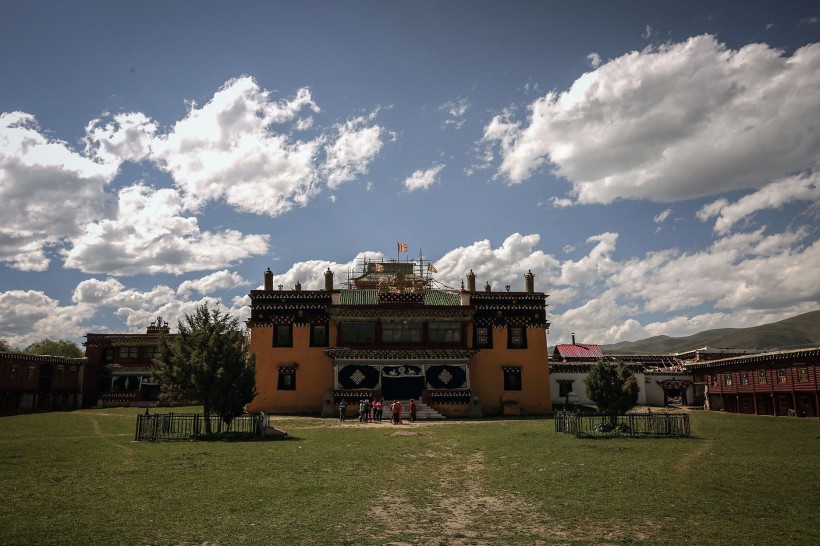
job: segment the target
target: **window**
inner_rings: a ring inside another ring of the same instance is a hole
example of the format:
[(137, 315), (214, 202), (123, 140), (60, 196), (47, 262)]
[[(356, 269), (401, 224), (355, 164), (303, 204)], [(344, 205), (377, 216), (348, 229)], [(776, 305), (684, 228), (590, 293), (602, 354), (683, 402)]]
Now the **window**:
[(313, 347), (328, 347), (328, 326), (325, 324), (311, 324), (311, 332), (310, 345)]
[(780, 384), (785, 384), (787, 383), (786, 370), (782, 368), (777, 370), (778, 382)]
[(139, 348), (135, 346), (125, 346), (119, 348), (119, 358), (137, 358), (138, 354)]
[(559, 384), (559, 397), (563, 398), (567, 397), (570, 392), (572, 392), (572, 381), (568, 380), (562, 380), (558, 382)]
[(144, 357), (147, 359), (152, 359), (156, 358), (159, 354), (159, 348), (157, 347), (146, 347), (144, 350)]
[(28, 371), (28, 380), (33, 380), (35, 377), (36, 371), (36, 367), (34, 366), (29, 366)]
[(62, 365), (58, 365), (57, 367), (57, 371), (56, 380), (58, 383), (62, 383), (64, 379), (64, 366)]
[(520, 367), (503, 367), (504, 375), (504, 390), (514, 391), (518, 391), (522, 390), (521, 379), (521, 371)]
[(521, 327), (510, 327), (508, 330), (509, 334), (508, 341), (508, 348), (513, 349), (522, 349), (526, 348), (526, 337), (525, 328)]
[(732, 386), (733, 385), (732, 374), (730, 373), (725, 373), (724, 376), (724, 385), (728, 386)]
[(806, 366), (801, 366), (797, 368), (798, 374), (798, 382), (802, 382), (801, 383), (810, 381), (809, 380), (808, 375), (808, 371)]
[(296, 390), (296, 367), (283, 367), (279, 369), (278, 390)]
[(373, 343), (375, 340), (375, 322), (342, 322), (340, 325), (340, 343)]
[(18, 370), (17, 366), (11, 366), (10, 369), (10, 378), (12, 381), (16, 379), (17, 378)]
[(717, 374), (711, 374), (711, 386), (717, 386), (718, 384)]
[(292, 324), (285, 324), (283, 325), (274, 325), (273, 330), (273, 347), (293, 347), (292, 330)]
[(492, 348), (492, 333), (491, 328), (487, 327), (480, 326), (476, 326), (475, 331), (475, 346), (481, 348)]
[(740, 379), (741, 385), (748, 385), (749, 381), (748, 372), (744, 371), (740, 372)]
[(109, 348), (104, 350), (104, 358), (106, 362), (108, 362), (113, 361), (114, 357), (115, 351), (113, 348)]
[(766, 384), (767, 382), (766, 371), (764, 370), (759, 370), (758, 373), (758, 384)]
[(386, 343), (396, 343), (400, 342), (409, 343), (418, 343), (422, 341), (422, 323), (418, 322), (384, 322), (382, 325), (382, 341)]
[(460, 323), (444, 322), (432, 322), (428, 324), (429, 337), (429, 341), (433, 343), (457, 343), (461, 341), (462, 327)]

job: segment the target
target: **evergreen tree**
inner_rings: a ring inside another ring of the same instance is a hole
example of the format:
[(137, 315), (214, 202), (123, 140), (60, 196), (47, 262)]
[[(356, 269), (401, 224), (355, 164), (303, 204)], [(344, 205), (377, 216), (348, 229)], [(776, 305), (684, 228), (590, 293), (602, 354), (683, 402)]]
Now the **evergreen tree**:
[(4, 338), (0, 338), (0, 352), (15, 352), (14, 348), (12, 348), (8, 341)]
[(592, 367), (585, 382), (587, 395), (597, 406), (601, 412), (614, 416), (624, 414), (637, 404), (639, 389), (636, 378), (626, 364), (622, 362), (614, 363), (601, 360)]
[(192, 315), (185, 315), (184, 320), (178, 321), (178, 336), (161, 336), (157, 361), (161, 368), (162, 390), (174, 397), (192, 397), (201, 400), (205, 417), (205, 434), (211, 434), (209, 415), (212, 411), (218, 413), (225, 424), (229, 424), (234, 417), (243, 413), (245, 404), (251, 401), (256, 394), (255, 383), (255, 357), (247, 353), (247, 342), (237, 319), (229, 314), (220, 312), (218, 307), (210, 311), (206, 302), (198, 307)]
[(38, 355), (45, 355), (58, 356), (72, 358), (80, 358), (84, 357), (84, 351), (77, 343), (67, 340), (56, 340), (46, 338), (28, 345), (23, 351), (24, 353)]

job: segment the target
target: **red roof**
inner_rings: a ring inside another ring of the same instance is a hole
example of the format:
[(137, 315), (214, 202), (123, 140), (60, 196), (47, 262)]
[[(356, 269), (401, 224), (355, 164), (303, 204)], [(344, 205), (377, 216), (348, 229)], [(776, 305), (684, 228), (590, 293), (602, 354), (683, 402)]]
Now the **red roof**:
[(559, 344), (555, 346), (554, 354), (554, 358), (567, 359), (600, 359), (604, 357), (602, 352), (598, 345), (592, 344)]

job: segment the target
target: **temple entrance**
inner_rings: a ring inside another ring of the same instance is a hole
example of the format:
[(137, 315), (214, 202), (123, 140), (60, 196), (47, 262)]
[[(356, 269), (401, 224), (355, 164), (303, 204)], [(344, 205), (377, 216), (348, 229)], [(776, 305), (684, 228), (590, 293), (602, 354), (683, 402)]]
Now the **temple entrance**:
[(395, 400), (420, 399), (424, 385), (424, 377), (396, 377), (382, 376), (382, 395), (385, 400)]

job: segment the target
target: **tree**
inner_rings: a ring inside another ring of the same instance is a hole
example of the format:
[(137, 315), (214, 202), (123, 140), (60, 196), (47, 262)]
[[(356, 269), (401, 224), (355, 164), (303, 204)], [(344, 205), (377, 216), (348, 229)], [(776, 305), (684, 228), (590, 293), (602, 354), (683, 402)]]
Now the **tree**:
[(637, 404), (639, 389), (636, 377), (624, 362), (613, 363), (601, 360), (592, 367), (586, 379), (586, 392), (590, 399), (594, 401), (601, 412), (614, 416), (624, 414)]
[(12, 347), (11, 346), (7, 340), (3, 338), (0, 338), (0, 352), (4, 352), (8, 353), (11, 352), (15, 352), (14, 348)]
[(84, 352), (77, 343), (67, 340), (57, 340), (46, 338), (28, 345), (22, 352), (37, 355), (44, 355), (59, 356), (71, 358), (83, 358)]
[(178, 333), (175, 337), (161, 336), (159, 346), (159, 356), (156, 360), (161, 367), (160, 377), (163, 391), (173, 397), (193, 397), (201, 400), (205, 417), (205, 434), (211, 434), (209, 415), (215, 411), (228, 426), (234, 417), (243, 413), (245, 404), (251, 401), (256, 394), (255, 383), (255, 357), (248, 353), (246, 339), (239, 327), (238, 319), (226, 313), (221, 313), (218, 308), (210, 310), (205, 302), (191, 315), (186, 314), (183, 320), (178, 321)]

